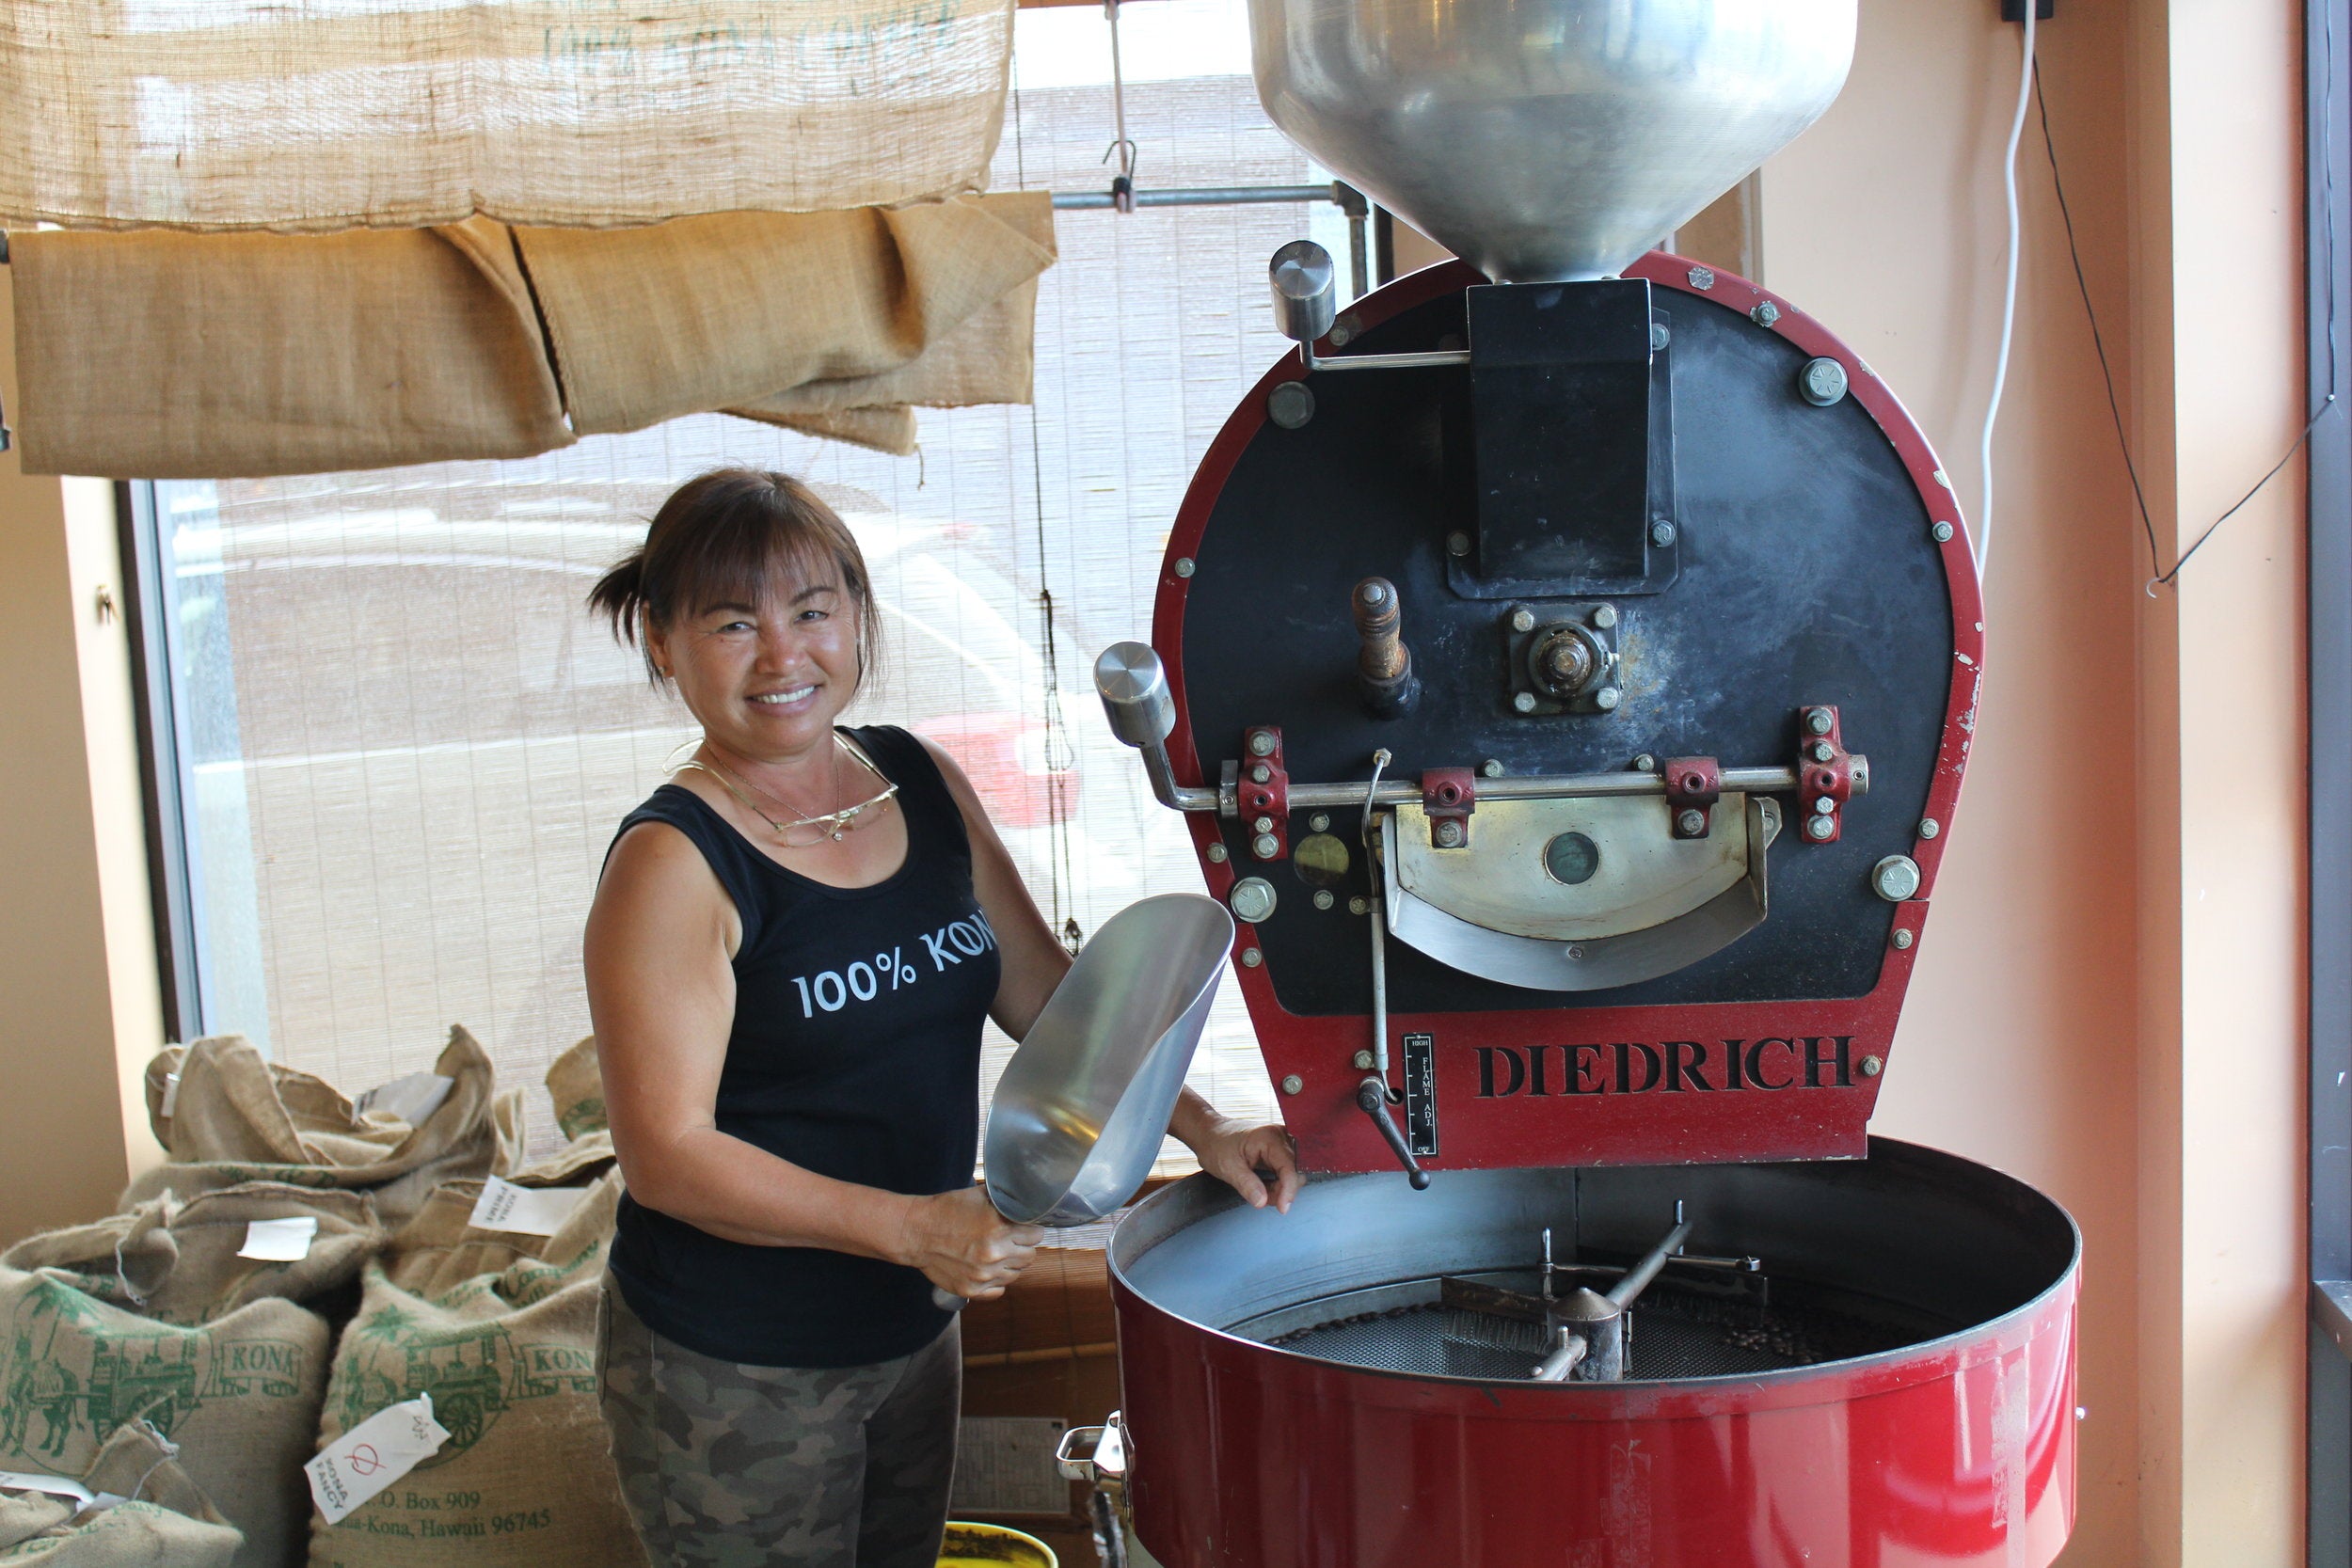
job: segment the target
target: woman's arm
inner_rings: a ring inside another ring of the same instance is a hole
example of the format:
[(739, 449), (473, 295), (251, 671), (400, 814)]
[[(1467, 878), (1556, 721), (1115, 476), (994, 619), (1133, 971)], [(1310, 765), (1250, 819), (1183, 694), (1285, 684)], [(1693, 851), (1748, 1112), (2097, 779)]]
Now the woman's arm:
[(755, 1245), (819, 1247), (915, 1267), (953, 1292), (980, 1300), (994, 1296), (1029, 1262), (1041, 1232), (1003, 1223), (976, 1187), (931, 1196), (911, 1196), (822, 1177), (716, 1129), (715, 1103), (736, 1003), (730, 957), (740, 939), (739, 924), (731, 901), (691, 843), (666, 824), (642, 824), (619, 840), (607, 865), (588, 922), (584, 951), (588, 992), (612, 1132), (629, 1192), (639, 1203), (730, 1240)]
[[(977, 794), (959, 766), (939, 747), (925, 740), (962, 814), (973, 852), (975, 889), (1000, 944), (1004, 974), (992, 1015), (1009, 1036), (1021, 1040), (1073, 961), (1038, 910)], [(1302, 1182), (1291, 1140), (1279, 1124), (1253, 1124), (1223, 1117), (1189, 1086), (1183, 1090), (1168, 1131), (1192, 1149), (1203, 1168), (1225, 1181), (1255, 1208), (1270, 1201), (1285, 1213)], [(1271, 1192), (1258, 1173), (1262, 1169), (1275, 1178)]]
[(998, 942), (1003, 966), (999, 988), (990, 1010), (992, 1019), (1015, 1041), (1022, 1040), (1073, 963), (1072, 956), (1053, 932), (1024, 884), (1009, 852), (970, 782), (954, 759), (927, 738), (921, 741), (939, 768), (961, 814), (972, 853), (974, 890)]

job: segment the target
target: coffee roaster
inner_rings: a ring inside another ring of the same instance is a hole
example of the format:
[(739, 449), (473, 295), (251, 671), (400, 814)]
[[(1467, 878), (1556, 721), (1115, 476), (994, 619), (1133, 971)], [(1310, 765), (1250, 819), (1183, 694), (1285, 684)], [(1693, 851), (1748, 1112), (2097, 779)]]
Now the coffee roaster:
[(1320, 160), (1460, 256), (1335, 309), (1330, 258), (1302, 241), (1272, 258), (1271, 303), (1296, 348), (1238, 406), (1197, 472), (1163, 560), (1152, 641), (1111, 647), (1095, 670), (1110, 722), (1189, 827), (1206, 884), (1239, 922), (1235, 971), (1311, 1183), (1289, 1216), (1248, 1210), (1202, 1178), (1148, 1198), (1112, 1241), (1124, 1411), (1076, 1469), (1117, 1484), (1140, 1554), (1173, 1568), (2048, 1563), (2073, 1521), (2074, 1227), (2047, 1198), (1979, 1165), (1867, 1135), (1956, 806), (1977, 709), (1983, 630), (1970, 550), (1947, 475), (1871, 367), (1788, 299), (1652, 245), (1823, 112), (1851, 61), (1854, 0), (1252, 0), (1256, 74), (1269, 114)]

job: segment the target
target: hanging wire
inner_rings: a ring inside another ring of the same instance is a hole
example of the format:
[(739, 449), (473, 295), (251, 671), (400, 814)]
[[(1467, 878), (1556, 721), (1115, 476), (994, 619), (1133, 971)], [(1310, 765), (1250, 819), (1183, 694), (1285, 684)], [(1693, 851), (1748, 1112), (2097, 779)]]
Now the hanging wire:
[(2017, 177), (2017, 160), (2034, 82), (2037, 5), (2034, 0), (2026, 0), (2022, 8), (2024, 25), (2021, 67), (2016, 106), (2005, 150), (2003, 166), (2008, 241), (2001, 325), (1994, 380), (1980, 434), (1981, 505), (1975, 538), (1975, 562), (1979, 581), (1985, 577), (1994, 520), (1995, 489), (1993, 447), (1995, 425), (2008, 377), (2013, 341), (2022, 232)]
[(2335, 119), (2334, 115), (2335, 45), (2332, 9), (2322, 8), (2326, 57), (2322, 118), (2322, 210), (2326, 280), (2325, 334), (2327, 341), (2328, 389), (2283, 455), (2243, 496), (2205, 528), (2169, 570), (2157, 570), (2162, 552), (2122, 417), (2112, 371), (2090, 291), (2062, 181), (2046, 100), (2038, 68), (2034, 75), (2034, 87), (2053, 183), (2074, 270), (2090, 325), (2119, 447), (2130, 482), (2154, 574), (2147, 581), (2143, 591), (2153, 599), (2159, 586), (2172, 586), (2183, 569), (2225, 523), (2251, 501), (2297, 454), (2338, 399), (2339, 358), (2336, 288), (2336, 208), (2334, 157)]
[[(1041, 454), (1042, 444), (1039, 401), (1033, 388), (1028, 406), (1035, 534), (1040, 589), (1038, 595), (1043, 683), (1044, 764), (1046, 773), (1049, 857), (1047, 872), (1051, 923), (1068, 950), (1074, 955), (1083, 943), (1084, 931), (1074, 913), (1075, 879), (1073, 855), (1070, 788), (1077, 760), (1061, 703), (1056, 605), (1050, 584)], [(1017, 71), (1011, 92), (1017, 188), (1027, 188), (1023, 118)], [(1068, 890), (1074, 906), (1065, 911), (1064, 892)], [(1116, 83), (1116, 21), (1113, 17), (1115, 77)], [(1105, 8), (1115, 12), (1116, 0)]]
[(1120, 0), (1104, 0), (1104, 14), (1109, 27), (1114, 138), (1101, 161), (1106, 163), (1116, 155), (1120, 161), (1111, 192), (1115, 208), (1121, 213), (1134, 212), (1134, 181), (1138, 150), (1127, 133), (1124, 110), (1122, 60), (1120, 52)]

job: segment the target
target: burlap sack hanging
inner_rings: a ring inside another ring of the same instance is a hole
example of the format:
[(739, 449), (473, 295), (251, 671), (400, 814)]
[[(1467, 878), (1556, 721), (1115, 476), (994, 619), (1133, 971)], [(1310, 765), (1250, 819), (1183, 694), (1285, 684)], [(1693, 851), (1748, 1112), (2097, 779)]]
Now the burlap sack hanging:
[(834, 210), (920, 200), (977, 187), (1000, 135), (1010, 57), (1013, 0), (437, 0), (432, 4), (118, 4), (113, 0), (17, 0), (0, 13), (0, 224), (91, 229), (151, 225), (305, 231), (455, 223), (476, 213), (515, 223), (611, 228), (709, 212)]
[[(382, 1246), (389, 1233), (366, 1193), (305, 1188), (276, 1182), (250, 1182), (181, 1200), (166, 1196), (93, 1224), (35, 1235), (0, 1254), (0, 1265), (26, 1271), (45, 1269), (93, 1297), (167, 1323), (198, 1325), (267, 1296), (305, 1303), (354, 1283), (363, 1263)], [(243, 1255), (255, 1222), (305, 1221), (316, 1228), (302, 1258), (271, 1261)]]
[(895, 452), (914, 450), (912, 408), (1029, 401), (1037, 277), (1056, 258), (1049, 197), (1030, 191), (837, 214), (726, 213), (620, 231), (503, 228), (479, 219), (432, 231), (323, 237), (38, 233), (14, 236), (20, 430), (25, 470), (137, 478), (218, 478), (367, 468), (462, 458), (516, 457), (714, 409)]
[(324, 236), (42, 233), (13, 236), (11, 264), (22, 406), (15, 411), (26, 470), (166, 480), (373, 468), (423, 460), (520, 458), (569, 445), (573, 438), (508, 230), (477, 219), (450, 228)]
[(317, 1315), (284, 1300), (262, 1300), (195, 1329), (162, 1323), (97, 1301), (55, 1278), (0, 1267), (0, 1470), (71, 1475), (80, 1474), (124, 1422), (142, 1418), (179, 1447), (178, 1465), (246, 1539), (233, 1560), (238, 1568), (287, 1568), (299, 1561), (310, 1495), (300, 1467), (310, 1455), (327, 1368), (328, 1328)]

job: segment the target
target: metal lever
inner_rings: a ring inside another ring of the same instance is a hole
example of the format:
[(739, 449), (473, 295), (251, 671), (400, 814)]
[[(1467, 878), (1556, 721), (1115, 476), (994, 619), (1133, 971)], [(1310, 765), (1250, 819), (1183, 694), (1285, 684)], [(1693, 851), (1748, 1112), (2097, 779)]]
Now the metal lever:
[(1290, 242), (1277, 250), (1269, 262), (1269, 281), (1278, 329), (1288, 339), (1309, 345), (1330, 330), (1335, 315), (1335, 266), (1327, 249), (1309, 239)]
[(1586, 1340), (1576, 1336), (1570, 1328), (1563, 1324), (1557, 1329), (1558, 1344), (1542, 1361), (1534, 1368), (1530, 1375), (1535, 1381), (1565, 1382), (1585, 1358), (1589, 1348)]
[(1420, 696), (1420, 684), (1413, 673), (1410, 650), (1402, 639), (1399, 596), (1393, 584), (1382, 577), (1370, 577), (1357, 583), (1351, 597), (1352, 619), (1360, 642), (1358, 658), (1358, 676), (1366, 710), (1376, 718), (1394, 719), (1411, 710)]
[(1213, 788), (1184, 787), (1176, 784), (1165, 741), (1175, 724), (1175, 705), (1159, 656), (1146, 643), (1120, 641), (1104, 651), (1094, 664), (1095, 682), (1114, 736), (1123, 743), (1138, 749), (1156, 799), (1163, 804), (1182, 811), (1217, 811), (1218, 792)]
[(1377, 1077), (1366, 1077), (1359, 1085), (1356, 1099), (1359, 1108), (1371, 1118), (1407, 1174), (1410, 1184), (1416, 1191), (1426, 1190), (1431, 1180), (1430, 1174), (1420, 1165), (1388, 1108), (1386, 1085)]
[(1655, 1277), (1670, 1258), (1685, 1242), (1692, 1227), (1691, 1222), (1680, 1218), (1681, 1204), (1677, 1203), (1677, 1221), (1671, 1230), (1646, 1254), (1619, 1278), (1606, 1293), (1606, 1299), (1620, 1308), (1629, 1306)]

